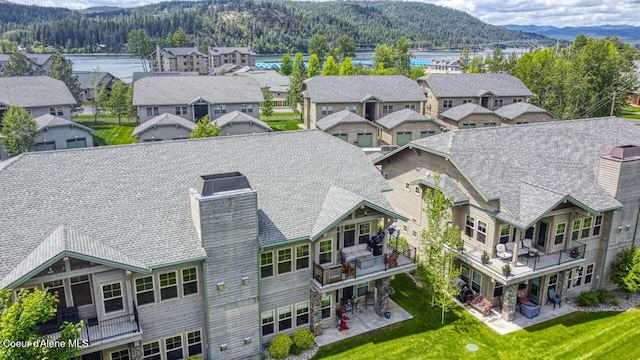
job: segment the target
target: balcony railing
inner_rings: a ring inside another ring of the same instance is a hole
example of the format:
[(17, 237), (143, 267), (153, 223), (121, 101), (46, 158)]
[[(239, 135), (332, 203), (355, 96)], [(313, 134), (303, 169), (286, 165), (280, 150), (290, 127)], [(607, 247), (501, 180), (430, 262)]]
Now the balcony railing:
[(140, 332), (140, 328), (138, 319), (137, 310), (134, 309), (134, 313), (101, 321), (97, 321), (93, 322), (89, 321), (85, 321), (85, 325), (80, 338), (88, 340), (89, 344), (117, 337), (122, 335), (138, 333)]

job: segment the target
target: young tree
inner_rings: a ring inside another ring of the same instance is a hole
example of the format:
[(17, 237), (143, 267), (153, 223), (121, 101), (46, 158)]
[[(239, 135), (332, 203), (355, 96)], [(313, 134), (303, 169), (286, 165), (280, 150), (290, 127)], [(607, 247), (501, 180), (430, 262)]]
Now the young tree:
[(346, 57), (342, 63), (339, 70), (339, 75), (343, 76), (354, 75), (355, 73), (355, 69), (352, 62), (352, 58), (350, 57)]
[(611, 276), (612, 280), (628, 298), (632, 294), (640, 291), (640, 249), (638, 249), (634, 246), (622, 250), (620, 253), (618, 253), (616, 261), (611, 263)]
[(143, 67), (143, 71), (148, 71), (147, 66), (147, 59), (154, 50), (153, 42), (143, 29), (132, 29), (128, 34), (127, 42), (127, 46), (128, 52), (132, 55), (140, 58)]
[(124, 83), (120, 80), (116, 80), (109, 94), (109, 98), (107, 102), (106, 101), (107, 108), (111, 114), (118, 116), (118, 122), (121, 126), (121, 117), (127, 114), (129, 107), (127, 92), (128, 92), (128, 85)]
[(464, 48), (461, 55), (459, 59), (460, 61), (460, 65), (462, 73), (466, 73), (469, 71), (470, 63), (470, 52), (469, 48)]
[(282, 58), (281, 63), (280, 73), (283, 75), (287, 76), (291, 75), (293, 67), (292, 61), (289, 53), (285, 53)]
[(486, 62), (488, 66), (488, 72), (492, 73), (496, 73), (503, 72), (505, 68), (505, 63), (506, 59), (503, 53), (501, 48), (495, 47), (493, 52), (493, 56), (487, 56)]
[(413, 56), (409, 48), (409, 41), (403, 36), (398, 39), (396, 44), (395, 51), (395, 58), (396, 74), (403, 75), (409, 77), (411, 73), (410, 60)]
[(308, 48), (308, 54), (317, 54), (320, 63), (324, 62), (324, 59), (328, 51), (328, 46), (326, 42), (326, 37), (323, 35), (315, 35), (310, 38)]
[(172, 38), (173, 46), (176, 47), (187, 47), (189, 44), (189, 40), (186, 34), (186, 33), (182, 27), (180, 27), (173, 33)]
[(133, 106), (133, 84), (129, 84), (127, 87), (127, 91), (126, 95), (127, 101), (127, 113), (126, 113), (129, 119), (135, 119), (137, 123), (138, 121), (137, 107)]
[[(33, 343), (42, 340), (51, 340), (46, 336), (36, 334), (38, 324), (48, 321), (56, 314), (58, 301), (57, 294), (35, 289), (31, 291), (21, 290), (15, 303), (10, 304), (10, 290), (0, 290), (0, 339), (25, 343), (29, 341)], [(68, 346), (73, 342), (78, 340), (84, 324), (81, 320), (78, 324), (66, 322), (62, 325), (59, 338), (55, 340), (64, 343), (64, 347), (50, 346), (32, 346), (20, 347), (0, 346), (0, 358), (7, 360), (36, 359), (63, 359), (74, 358), (79, 355), (80, 347)]]
[(311, 78), (315, 76), (320, 74), (320, 62), (318, 57), (316, 54), (312, 54), (309, 59), (308, 63), (307, 78)]
[(322, 75), (324, 76), (335, 75), (339, 75), (339, 68), (335, 60), (332, 56), (329, 56), (326, 61), (322, 69)]
[(413, 80), (417, 80), (420, 76), (421, 77), (425, 75), (425, 70), (424, 65), (420, 65), (419, 67), (411, 67), (410, 73), (409, 77)]
[(103, 94), (102, 87), (100, 83), (99, 74), (100, 74), (100, 70), (99, 66), (92, 70), (91, 93), (92, 97), (91, 102), (92, 100), (92, 112), (94, 116), (94, 123), (97, 124), (97, 118), (101, 113), (100, 98)]
[(209, 117), (210, 116), (206, 115), (200, 119), (191, 133), (191, 138), (203, 138), (220, 136), (222, 135), (221, 128), (215, 123), (210, 121)]
[(302, 53), (296, 53), (293, 64), (292, 68), (292, 73), (290, 76), (290, 84), (289, 89), (287, 95), (287, 99), (294, 113), (299, 113), (297, 105), (303, 101), (302, 94), (302, 85), (306, 75), (306, 69), (304, 64), (303, 57)]
[(381, 65), (386, 69), (394, 67), (395, 57), (395, 51), (392, 45), (381, 44), (377, 45), (374, 52), (373, 63), (375, 69), (379, 69)]
[(29, 76), (34, 75), (31, 61), (20, 51), (14, 51), (9, 57), (8, 61), (3, 68), (3, 76)]
[(262, 88), (263, 97), (264, 99), (261, 105), (261, 110), (263, 115), (267, 117), (270, 117), (273, 113), (273, 97), (271, 92), (268, 87), (267, 88), (266, 86)]
[(462, 243), (460, 229), (456, 226), (452, 226), (452, 217), (451, 212), (452, 200), (446, 197), (440, 187), (440, 175), (436, 173), (434, 177), (434, 188), (424, 196), (427, 227), (422, 234), (422, 244), (423, 252), (420, 258), (420, 273), (424, 281), (429, 287), (432, 294), (432, 303), (440, 307), (442, 311), (441, 325), (444, 325), (446, 312), (454, 303), (451, 295), (459, 289), (457, 284), (453, 284), (453, 279), (458, 278), (461, 269), (454, 264), (457, 256), (454, 250)]
[(78, 104), (80, 104), (81, 86), (77, 76), (73, 74), (71, 61), (66, 59), (61, 53), (55, 53), (51, 59), (51, 69), (48, 74), (51, 77), (63, 81), (71, 93)]
[(351, 37), (345, 34), (339, 37), (337, 41), (338, 42), (338, 46), (336, 50), (338, 56), (337, 59), (344, 61), (347, 57), (352, 58), (356, 57), (355, 53), (356, 49), (355, 40)]
[(18, 155), (24, 152), (30, 151), (34, 145), (34, 137), (38, 135), (37, 124), (29, 112), (20, 106), (12, 105), (4, 114), (1, 122), (3, 126), (1, 131), (2, 137), (2, 142), (5, 150), (10, 157)]

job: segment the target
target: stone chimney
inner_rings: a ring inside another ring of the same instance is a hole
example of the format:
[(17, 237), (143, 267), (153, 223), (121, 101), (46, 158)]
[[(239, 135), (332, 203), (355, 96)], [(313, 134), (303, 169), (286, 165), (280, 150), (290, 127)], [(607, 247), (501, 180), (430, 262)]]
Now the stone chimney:
[(204, 266), (206, 309), (205, 315), (208, 328), (208, 358), (243, 359), (259, 354), (260, 350), (259, 273), (257, 192), (251, 187), (247, 178), (238, 172), (198, 176), (195, 189), (191, 189), (191, 209), (193, 220), (208, 258)]

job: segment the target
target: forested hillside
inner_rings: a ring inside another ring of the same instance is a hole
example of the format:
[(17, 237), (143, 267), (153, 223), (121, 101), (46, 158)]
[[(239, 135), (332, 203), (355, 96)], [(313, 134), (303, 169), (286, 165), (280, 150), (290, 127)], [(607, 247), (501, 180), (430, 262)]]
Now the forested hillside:
[(128, 32), (133, 29), (143, 29), (151, 38), (162, 39), (182, 26), (195, 46), (251, 46), (259, 53), (280, 53), (288, 51), (306, 51), (308, 38), (317, 34), (326, 35), (328, 42), (335, 42), (340, 35), (347, 34), (354, 38), (360, 50), (373, 48), (376, 44), (393, 43), (401, 36), (406, 36), (415, 48), (445, 48), (511, 46), (532, 46), (551, 41), (541, 36), (509, 30), (486, 24), (463, 12), (426, 3), (371, 1), (304, 2), (277, 0), (210, 0), (194, 2), (167, 2), (130, 9), (98, 8), (80, 11), (0, 3), (0, 31), (2, 43), (12, 42), (25, 46), (51, 46), (66, 52), (94, 52), (97, 44), (107, 45), (103, 49), (110, 52), (123, 52)]

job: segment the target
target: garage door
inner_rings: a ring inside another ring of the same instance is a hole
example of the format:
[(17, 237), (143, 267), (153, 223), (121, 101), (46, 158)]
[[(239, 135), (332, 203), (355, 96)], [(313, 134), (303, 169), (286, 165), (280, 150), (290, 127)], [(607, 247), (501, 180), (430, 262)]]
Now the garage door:
[(358, 144), (356, 144), (360, 147), (372, 147), (372, 134), (370, 133), (359, 133), (357, 136), (357, 140)]
[(348, 141), (348, 135), (346, 134), (334, 134), (334, 136), (344, 141)]
[(410, 132), (398, 132), (397, 135), (397, 144), (398, 146), (402, 146), (410, 142), (412, 137), (412, 133)]

